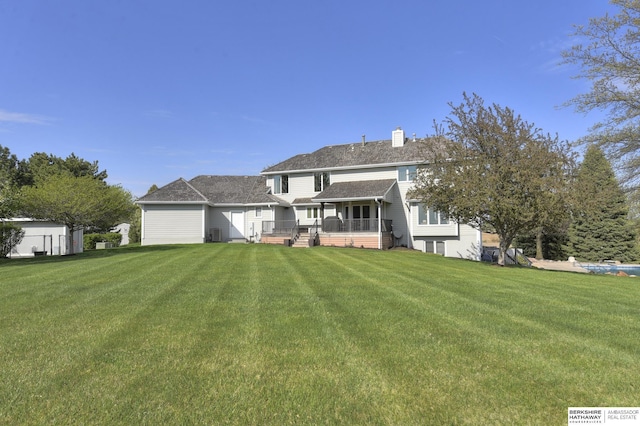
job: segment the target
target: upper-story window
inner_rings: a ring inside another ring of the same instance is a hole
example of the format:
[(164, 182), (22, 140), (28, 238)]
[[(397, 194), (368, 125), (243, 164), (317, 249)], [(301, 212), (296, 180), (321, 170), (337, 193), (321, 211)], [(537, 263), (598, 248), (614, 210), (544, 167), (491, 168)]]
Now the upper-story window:
[(257, 218), (261, 218), (262, 216), (262, 207), (256, 207), (255, 210), (255, 217)]
[(398, 167), (398, 181), (411, 181), (415, 180), (417, 173), (417, 166), (413, 165), (409, 166), (402, 166)]
[(314, 173), (314, 191), (316, 192), (320, 192), (326, 189), (330, 184), (330, 173), (328, 172), (316, 172), (318, 173)]
[(445, 225), (449, 224), (449, 220), (447, 216), (443, 213), (430, 208), (425, 208), (424, 204), (419, 204), (418, 209), (418, 225)]
[(278, 175), (274, 176), (274, 194), (287, 194), (288, 192), (288, 175)]

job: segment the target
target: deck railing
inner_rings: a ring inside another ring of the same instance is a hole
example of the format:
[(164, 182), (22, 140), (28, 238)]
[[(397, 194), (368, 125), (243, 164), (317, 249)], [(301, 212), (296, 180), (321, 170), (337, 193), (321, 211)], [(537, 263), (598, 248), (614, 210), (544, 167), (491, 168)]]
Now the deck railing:
[[(343, 220), (335, 218), (325, 218), (319, 226), (318, 221), (309, 227), (309, 231), (317, 233), (319, 228), (324, 232), (352, 233), (363, 232), (379, 232), (378, 225), (379, 220), (374, 218), (368, 219), (355, 219)], [(262, 233), (266, 235), (289, 235), (293, 236), (297, 235), (299, 227), (299, 222), (295, 220), (281, 220), (277, 221), (262, 221)], [(388, 219), (380, 220), (382, 232), (391, 232), (391, 228), (392, 220)]]
[(291, 235), (297, 233), (298, 227), (298, 220), (278, 220), (274, 221), (262, 221), (262, 233), (269, 235)]
[[(360, 232), (379, 232), (378, 224), (379, 220), (374, 218), (369, 219), (350, 219), (346, 220), (334, 219), (326, 219), (323, 223), (322, 228), (323, 232), (343, 232), (347, 233)], [(389, 219), (380, 220), (382, 232), (391, 232), (391, 225), (392, 221)]]

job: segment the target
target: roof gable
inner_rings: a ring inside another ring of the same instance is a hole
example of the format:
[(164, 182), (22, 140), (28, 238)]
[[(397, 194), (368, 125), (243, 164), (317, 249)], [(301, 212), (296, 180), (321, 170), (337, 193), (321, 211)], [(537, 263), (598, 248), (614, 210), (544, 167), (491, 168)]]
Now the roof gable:
[(180, 178), (142, 197), (138, 201), (139, 203), (158, 202), (180, 202), (203, 203), (207, 202), (207, 198), (183, 178)]

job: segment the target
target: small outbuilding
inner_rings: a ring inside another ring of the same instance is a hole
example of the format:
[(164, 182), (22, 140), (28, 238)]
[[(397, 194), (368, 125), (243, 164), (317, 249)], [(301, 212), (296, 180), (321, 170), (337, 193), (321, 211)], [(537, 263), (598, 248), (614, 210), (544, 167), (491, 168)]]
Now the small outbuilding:
[(2, 221), (12, 223), (20, 227), (25, 233), (20, 244), (12, 248), (8, 256), (12, 258), (40, 256), (61, 255), (65, 255), (75, 253), (81, 253), (83, 250), (83, 230), (81, 229), (71, 232), (67, 226), (56, 223), (28, 218), (10, 218)]

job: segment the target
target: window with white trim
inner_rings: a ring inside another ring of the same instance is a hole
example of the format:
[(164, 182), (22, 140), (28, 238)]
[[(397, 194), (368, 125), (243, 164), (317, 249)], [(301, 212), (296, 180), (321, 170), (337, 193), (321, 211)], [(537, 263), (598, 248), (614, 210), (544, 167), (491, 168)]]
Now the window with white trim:
[(398, 172), (398, 181), (403, 182), (407, 182), (414, 181), (417, 175), (417, 166), (413, 165), (408, 166), (400, 166), (397, 168)]
[(330, 173), (328, 172), (316, 172), (318, 173), (314, 173), (314, 191), (316, 192), (320, 192), (326, 189), (330, 184)]
[(315, 218), (319, 218), (320, 214), (319, 208), (317, 207), (308, 207), (307, 210), (307, 218), (310, 219)]
[(449, 219), (446, 214), (443, 213), (430, 208), (425, 208), (424, 204), (418, 204), (418, 225), (449, 225)]
[(262, 207), (256, 207), (255, 210), (255, 217), (257, 218), (261, 218), (262, 216)]
[(445, 242), (443, 241), (426, 241), (425, 251), (428, 253), (432, 253), (439, 254), (444, 256), (445, 254)]
[(277, 175), (273, 177), (274, 183), (273, 193), (276, 194), (287, 194), (288, 192), (288, 175)]

